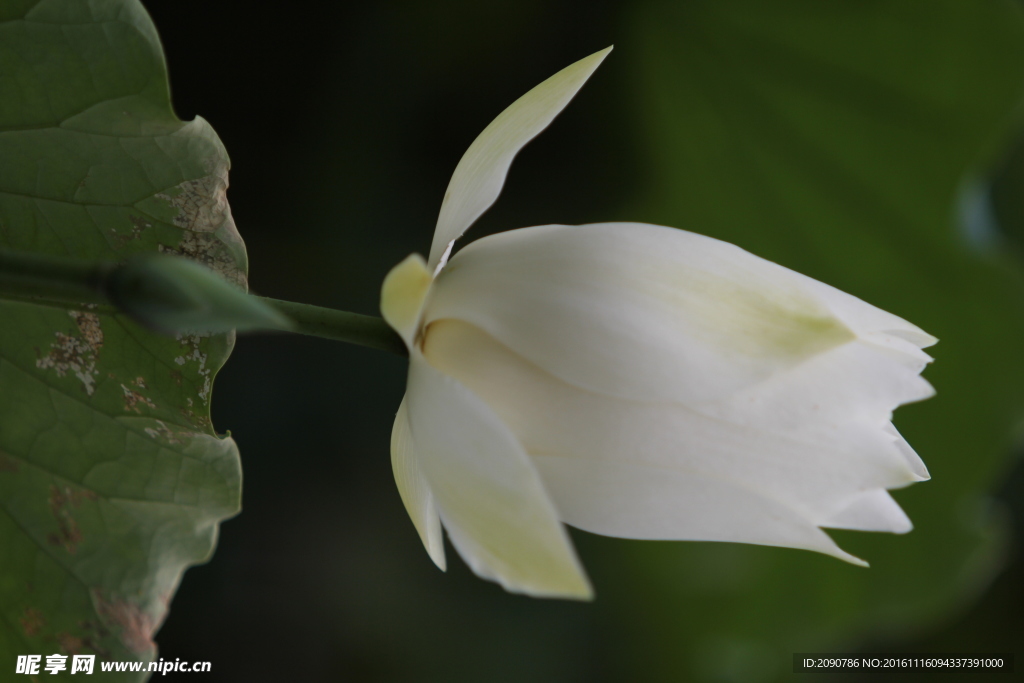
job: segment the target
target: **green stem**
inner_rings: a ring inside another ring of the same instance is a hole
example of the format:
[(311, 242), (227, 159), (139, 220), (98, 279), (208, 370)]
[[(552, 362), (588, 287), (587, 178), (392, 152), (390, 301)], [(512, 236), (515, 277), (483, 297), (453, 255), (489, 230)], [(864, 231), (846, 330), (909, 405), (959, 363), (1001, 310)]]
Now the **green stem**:
[[(107, 297), (106, 288), (120, 265), (114, 262), (89, 262), (76, 259), (15, 251), (0, 248), (0, 301), (10, 301), (104, 314), (125, 313)], [(295, 324), (289, 331), (378, 349), (405, 356), (409, 355), (403, 341), (381, 318), (310, 305), (262, 297), (255, 297), (292, 319)]]
[(408, 352), (402, 339), (382, 318), (311, 305), (263, 297), (256, 297), (288, 316), (295, 324), (292, 332), (360, 345), (386, 351), (406, 357)]

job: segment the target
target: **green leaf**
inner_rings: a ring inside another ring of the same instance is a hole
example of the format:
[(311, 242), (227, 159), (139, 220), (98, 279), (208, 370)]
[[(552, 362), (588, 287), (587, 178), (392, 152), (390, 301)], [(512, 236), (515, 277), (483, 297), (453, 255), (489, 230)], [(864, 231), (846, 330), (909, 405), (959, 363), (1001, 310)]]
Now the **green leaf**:
[[(156, 651), (152, 640), (186, 567), (207, 559), (213, 551), (219, 522), (239, 511), (241, 469), (235, 442), (212, 431), (209, 408), (212, 380), (232, 349), (233, 335), (160, 337), (119, 316), (58, 310), (21, 303), (1, 303), (0, 308), (0, 592), (0, 667), (12, 666), (17, 654), (97, 654), (101, 660), (153, 660)], [(183, 124), (172, 112), (162, 51), (154, 27), (138, 0), (37, 0), (0, 4), (0, 245), (14, 249), (95, 259), (122, 260), (141, 251), (180, 254), (210, 267), (232, 283), (245, 287), (245, 254), (226, 201), (228, 157), (216, 134), (202, 118)], [(146, 674), (122, 674), (124, 680), (144, 680)]]
[[(710, 544), (645, 544), (624, 560), (624, 545), (609, 546), (605, 562), (619, 564), (604, 582), (595, 571), (598, 596), (619, 601), (619, 617), (636, 625), (636, 643), (646, 643), (633, 675), (642, 680), (769, 680), (786, 675), (792, 653), (854, 647), (869, 635), (878, 639), (922, 631), (975, 595), (998, 568), (1002, 527), (986, 496), (1005, 464), (1024, 403), (1024, 294), (1020, 269), (992, 248), (980, 246), (955, 219), (962, 186), (988, 162), (1013, 125), (1024, 82), (1024, 24), (1015, 4), (994, 0), (924, 3), (750, 2), (647, 3), (633, 12), (633, 40), (619, 42), (619, 55), (642, 54), (628, 69), (639, 75), (632, 107), (641, 112), (644, 152), (653, 170), (648, 188), (619, 214), (715, 236), (838, 287), (913, 322), (941, 339), (926, 375), (938, 391), (936, 399), (897, 410), (894, 422), (927, 463), (934, 480), (894, 493), (917, 527), (907, 536), (834, 532), (842, 547), (872, 563), (867, 571), (799, 551)], [(607, 590), (624, 563), (647, 596), (638, 602)]]

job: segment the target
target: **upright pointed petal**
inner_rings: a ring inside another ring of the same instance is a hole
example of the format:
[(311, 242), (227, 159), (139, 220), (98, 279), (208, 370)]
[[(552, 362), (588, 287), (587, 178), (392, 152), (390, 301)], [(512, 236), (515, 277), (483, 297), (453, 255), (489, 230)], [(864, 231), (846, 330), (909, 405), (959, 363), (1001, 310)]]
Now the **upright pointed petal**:
[(440, 519), (437, 512), (429, 486), (421, 471), (416, 459), (408, 422), (406, 400), (403, 398), (394, 423), (391, 440), (391, 451), (393, 471), (398, 489), (404, 505), (430, 557), (443, 572), (447, 568)]
[(820, 353), (856, 337), (805, 284), (806, 278), (719, 240), (672, 228), (634, 223), (611, 223), (577, 226), (543, 226), (510, 231), (477, 240), (458, 253), (435, 280), (433, 293), (424, 313), (424, 323), (447, 318), (465, 320), (485, 330), (518, 353), (567, 382), (591, 390), (638, 400), (672, 400), (691, 403), (717, 400), (795, 366)]
[(566, 533), (533, 465), (517, 440), (491, 409), (457, 381), (430, 366), (415, 349), (411, 353), (407, 398), (409, 423), (418, 463), (428, 483), (443, 523), (455, 548), (480, 577), (496, 581), (508, 590), (537, 596), (590, 599), (591, 589)]
[(445, 259), (452, 243), (467, 230), (470, 225), (492, 205), (500, 193), (512, 160), (522, 147), (547, 127), (569, 102), (613, 48), (609, 47), (585, 58), (560, 71), (525, 94), (500, 114), (473, 142), (460, 161), (449, 183), (439, 216), (429, 256), (429, 265), (433, 270)]

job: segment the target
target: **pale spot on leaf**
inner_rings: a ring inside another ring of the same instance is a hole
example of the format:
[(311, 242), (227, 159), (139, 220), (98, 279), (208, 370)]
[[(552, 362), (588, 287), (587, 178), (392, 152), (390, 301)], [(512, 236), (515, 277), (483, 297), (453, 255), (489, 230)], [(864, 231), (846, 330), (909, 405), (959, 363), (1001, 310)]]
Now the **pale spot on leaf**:
[(74, 319), (78, 328), (78, 334), (67, 335), (61, 332), (54, 333), (58, 341), (51, 344), (51, 349), (47, 355), (37, 359), (36, 366), (41, 369), (53, 369), (58, 376), (62, 377), (69, 373), (74, 374), (82, 383), (87, 394), (91, 396), (95, 390), (95, 381), (99, 373), (96, 367), (98, 354), (103, 345), (104, 337), (99, 318), (96, 314), (78, 311), (68, 311), (69, 315)]

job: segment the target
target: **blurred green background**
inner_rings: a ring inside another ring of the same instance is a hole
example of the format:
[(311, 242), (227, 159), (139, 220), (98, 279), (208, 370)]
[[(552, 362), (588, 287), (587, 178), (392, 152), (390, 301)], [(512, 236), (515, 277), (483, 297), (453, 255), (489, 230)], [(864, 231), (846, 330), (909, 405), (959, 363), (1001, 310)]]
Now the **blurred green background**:
[[(791, 672), (793, 652), (1013, 652), (1024, 639), (1022, 542), (1024, 475), (1015, 458), (1024, 391), (1024, 293), (1018, 257), (1024, 238), (1024, 155), (1015, 142), (1024, 86), (1024, 18), (1011, 0), (713, 2), (632, 0), (307, 2), (286, 9), (184, 0), (145, 0), (164, 41), (176, 110), (183, 120), (200, 114), (213, 124), (233, 158), (229, 200), (249, 252), (252, 289), (265, 295), (375, 314), (382, 276), (411, 251), (426, 252), (448, 177), (471, 140), (505, 106), (556, 70), (611, 43), (617, 48), (562, 116), (517, 158), (502, 198), (468, 236), (539, 224), (631, 220), (666, 224), (726, 239), (909, 319), (941, 339), (926, 375), (939, 390), (935, 399), (898, 410), (895, 423), (928, 463), (934, 480), (895, 494), (917, 526), (908, 536), (836, 532), (843, 547), (873, 563), (869, 571), (796, 550), (701, 543), (634, 542), (572, 532), (598, 594), (592, 605), (514, 597), (476, 578), (456, 559), (445, 575), (430, 563), (403, 509), (391, 476), (388, 448), (391, 423), (404, 389), (405, 361), (379, 352), (290, 335), (242, 337), (215, 386), (214, 425), (237, 438), (245, 467), (244, 512), (222, 526), (219, 548), (210, 564), (189, 570), (157, 639), (163, 658), (212, 661), (206, 680), (403, 681), (721, 681), (830, 680)], [(937, 674), (835, 675), (834, 680), (932, 680)]]

